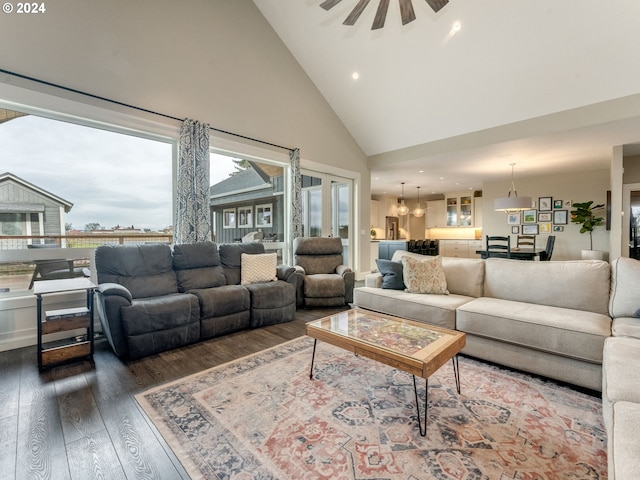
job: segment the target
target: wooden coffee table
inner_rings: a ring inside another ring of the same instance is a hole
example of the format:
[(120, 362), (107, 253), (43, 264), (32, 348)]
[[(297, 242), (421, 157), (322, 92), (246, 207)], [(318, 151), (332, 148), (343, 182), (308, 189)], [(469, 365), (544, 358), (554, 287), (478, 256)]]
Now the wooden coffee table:
[[(362, 309), (354, 308), (306, 324), (306, 334), (315, 339), (311, 363), (310, 378), (313, 379), (313, 369), (317, 340), (321, 340), (325, 342), (412, 374), (420, 434), (425, 437), (427, 422), (428, 378), (446, 362), (452, 359), (457, 390), (460, 394), (460, 380), (458, 359), (457, 355), (466, 343), (465, 333), (446, 329), (414, 321)], [(422, 423), (415, 376), (425, 378), (424, 427)]]

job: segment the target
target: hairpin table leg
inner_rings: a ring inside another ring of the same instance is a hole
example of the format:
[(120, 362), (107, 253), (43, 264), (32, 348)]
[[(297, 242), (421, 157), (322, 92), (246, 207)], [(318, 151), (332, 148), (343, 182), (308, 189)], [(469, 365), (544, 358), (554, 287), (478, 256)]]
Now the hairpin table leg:
[(428, 379), (425, 379), (425, 390), (424, 413), (424, 427), (421, 419), (417, 388), (416, 379), (415, 375), (413, 375), (414, 391), (415, 395), (416, 403), (417, 418), (421, 436), (426, 436), (427, 424), (428, 397)]
[(313, 379), (313, 368), (315, 355), (316, 349), (317, 339), (314, 339), (314, 344), (313, 348), (311, 364), (310, 371), (310, 379)]
[(461, 393), (460, 376), (458, 357), (458, 355), (455, 355), (452, 359), (453, 366), (457, 393), (459, 394)]

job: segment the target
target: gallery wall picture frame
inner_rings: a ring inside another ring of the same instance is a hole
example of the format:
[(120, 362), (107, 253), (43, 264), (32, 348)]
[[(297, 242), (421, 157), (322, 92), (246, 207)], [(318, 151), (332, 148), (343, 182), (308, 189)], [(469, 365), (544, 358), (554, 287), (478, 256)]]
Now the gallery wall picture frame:
[(522, 222), (520, 220), (521, 216), (520, 212), (516, 212), (512, 213), (508, 213), (507, 216), (507, 224), (512, 225), (518, 225)]
[(528, 210), (524, 210), (523, 213), (523, 222), (524, 224), (535, 223), (537, 222), (537, 210), (535, 209), (530, 209)]
[(563, 200), (554, 200), (553, 205), (554, 205), (554, 209), (562, 209), (563, 205)]
[(556, 225), (564, 225), (568, 224), (568, 211), (566, 210), (557, 210), (553, 212), (553, 223)]
[(552, 220), (552, 213), (550, 212), (541, 212), (539, 213), (538, 214), (538, 222), (551, 222)]
[(554, 225), (553, 230), (555, 232), (562, 232), (564, 231), (564, 227), (562, 226)]
[(552, 225), (551, 222), (544, 222), (538, 224), (540, 233), (551, 233), (552, 229)]
[(231, 229), (236, 228), (236, 208), (227, 208), (223, 210), (223, 229)]
[(526, 224), (522, 225), (522, 234), (525, 235), (538, 235), (539, 233), (539, 228), (538, 224)]
[(511, 233), (516, 235), (520, 233), (520, 229), (519, 225), (515, 226), (512, 226), (511, 229)]
[(552, 209), (552, 197), (539, 197), (539, 201), (538, 208), (541, 211), (551, 211)]

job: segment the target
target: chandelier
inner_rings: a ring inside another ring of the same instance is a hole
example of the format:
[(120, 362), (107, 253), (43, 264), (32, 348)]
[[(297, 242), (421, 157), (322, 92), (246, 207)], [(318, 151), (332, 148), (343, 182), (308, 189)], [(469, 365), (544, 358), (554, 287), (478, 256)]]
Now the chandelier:
[(515, 213), (521, 211), (530, 209), (532, 205), (532, 197), (518, 197), (514, 179), (514, 171), (515, 163), (511, 163), (512, 170), (511, 177), (511, 185), (507, 196), (494, 199), (494, 209), (497, 211), (503, 211), (507, 213)]
[(417, 187), (418, 191), (418, 200), (417, 207), (413, 210), (412, 214), (416, 217), (421, 217), (424, 215), (425, 211), (425, 210), (420, 207), (420, 199), (419, 192), (420, 188), (419, 186)]
[(404, 186), (405, 182), (401, 182), (402, 188), (402, 194), (400, 198), (401, 202), (400, 201), (401, 204), (398, 208), (398, 214), (402, 216), (406, 216), (409, 212), (409, 208), (405, 205), (404, 194)]

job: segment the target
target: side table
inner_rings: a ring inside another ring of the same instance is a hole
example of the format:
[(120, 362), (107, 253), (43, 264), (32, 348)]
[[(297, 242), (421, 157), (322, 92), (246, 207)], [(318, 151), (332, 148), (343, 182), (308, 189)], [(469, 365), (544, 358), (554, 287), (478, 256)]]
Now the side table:
[[(87, 358), (92, 361), (94, 352), (94, 324), (93, 301), (95, 285), (88, 278), (71, 278), (69, 279), (43, 280), (34, 282), (33, 291), (37, 298), (37, 351), (38, 367), (41, 371), (45, 367), (81, 358)], [(86, 307), (71, 308), (46, 311), (43, 319), (42, 302), (43, 295), (79, 291), (86, 290)], [(43, 336), (51, 334), (76, 330), (79, 329), (86, 329), (86, 336), (74, 337), (62, 340), (44, 343)]]

